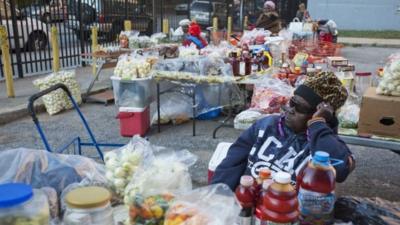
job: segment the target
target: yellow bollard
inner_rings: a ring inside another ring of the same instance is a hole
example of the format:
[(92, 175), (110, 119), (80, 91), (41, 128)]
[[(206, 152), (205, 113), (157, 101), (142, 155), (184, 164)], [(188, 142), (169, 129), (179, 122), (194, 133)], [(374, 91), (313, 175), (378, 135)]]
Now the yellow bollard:
[[(92, 53), (96, 52), (98, 49), (98, 30), (96, 26), (93, 26), (91, 29), (92, 48)], [(93, 57), (92, 68), (92, 74), (95, 75), (97, 71), (97, 58), (95, 57)]]
[(247, 30), (248, 24), (248, 16), (246, 16), (244, 17), (243, 30)]
[(163, 33), (168, 34), (169, 32), (169, 23), (168, 19), (163, 19), (163, 28), (162, 29)]
[(228, 17), (227, 28), (227, 39), (228, 43), (230, 41), (230, 37), (232, 32), (232, 17), (230, 16)]
[(131, 31), (132, 29), (132, 24), (130, 20), (125, 20), (124, 23), (124, 30), (127, 31)]
[(0, 29), (0, 42), (2, 54), (3, 68), (3, 72), (5, 77), (6, 83), (7, 94), (8, 98), (15, 97), (15, 93), (14, 88), (12, 71), (10, 54), (9, 51), (9, 45), (7, 31), (5, 26), (1, 24)]
[(218, 30), (218, 19), (219, 18), (215, 17), (213, 19), (213, 32), (217, 32)]
[(56, 26), (52, 26), (51, 31), (51, 41), (53, 56), (53, 70), (54, 72), (58, 72), (60, 69), (60, 62), (59, 53), (58, 36), (58, 32)]

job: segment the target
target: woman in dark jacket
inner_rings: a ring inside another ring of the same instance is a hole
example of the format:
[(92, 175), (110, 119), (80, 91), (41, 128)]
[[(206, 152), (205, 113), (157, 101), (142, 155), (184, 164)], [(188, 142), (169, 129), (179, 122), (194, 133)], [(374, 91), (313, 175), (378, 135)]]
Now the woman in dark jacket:
[(236, 188), (242, 175), (251, 175), (257, 179), (259, 168), (269, 168), (273, 173), (284, 171), (291, 174), (293, 183), (296, 183), (296, 176), (316, 151), (324, 151), (329, 153), (332, 158), (343, 160), (342, 164), (335, 166), (337, 177), (337, 182), (343, 182), (354, 168), (355, 163), (352, 154), (347, 146), (337, 135), (338, 120), (335, 116), (335, 111), (343, 105), (347, 98), (347, 91), (333, 73), (323, 73), (318, 76), (307, 78), (304, 84), (298, 87), (290, 101), (289, 106), (285, 107), (285, 113), (281, 115), (272, 115), (258, 121), (242, 134), (230, 148), (226, 157), (216, 169), (212, 183), (226, 183), (232, 190)]
[(275, 3), (271, 1), (266, 1), (264, 5), (264, 12), (261, 14), (257, 20), (256, 25), (257, 28), (264, 28), (265, 30), (269, 30), (273, 35), (277, 35), (282, 28), (281, 25), (281, 21), (279, 15), (276, 11)]

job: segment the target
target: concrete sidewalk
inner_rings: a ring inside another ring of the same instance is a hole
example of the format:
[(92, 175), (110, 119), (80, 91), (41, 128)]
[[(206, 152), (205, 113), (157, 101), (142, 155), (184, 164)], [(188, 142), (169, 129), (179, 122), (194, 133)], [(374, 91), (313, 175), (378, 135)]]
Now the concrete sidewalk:
[[(27, 106), (29, 97), (39, 91), (33, 84), (32, 82), (37, 79), (47, 75), (48, 74), (36, 76), (29, 76), (22, 79), (15, 79), (14, 83), (16, 98), (8, 98), (6, 91), (6, 85), (4, 81), (0, 81), (0, 125), (3, 124), (8, 123), (12, 121), (29, 115), (28, 113)], [(85, 94), (90, 83), (93, 78), (92, 71), (92, 67), (77, 67), (76, 70), (76, 79), (80, 85), (82, 94)], [(113, 69), (104, 69), (101, 73), (98, 81), (96, 81), (95, 85), (92, 89), (92, 93), (100, 91), (111, 87), (111, 82), (110, 78), (113, 72)], [(44, 111), (44, 106), (41, 101), (37, 101), (35, 104), (37, 111)]]
[(363, 38), (343, 37), (338, 37), (338, 42), (345, 45), (354, 46), (373, 47), (386, 47), (395, 48), (400, 47), (400, 39), (383, 39)]

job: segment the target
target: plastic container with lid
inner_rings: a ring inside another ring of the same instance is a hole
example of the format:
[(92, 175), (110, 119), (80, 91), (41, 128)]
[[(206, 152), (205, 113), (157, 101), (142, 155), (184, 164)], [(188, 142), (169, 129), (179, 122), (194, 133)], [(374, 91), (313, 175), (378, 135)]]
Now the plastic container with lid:
[(113, 214), (110, 202), (111, 197), (111, 193), (107, 189), (100, 187), (82, 187), (71, 191), (65, 196), (65, 200), (67, 207), (64, 217), (64, 225), (108, 225), (113, 224)]
[(49, 210), (48, 201), (46, 195), (42, 191), (38, 190), (33, 190), (31, 186), (25, 184), (17, 183), (9, 183), (5, 184), (0, 184), (0, 225), (44, 225), (49, 224)]
[(365, 92), (371, 85), (372, 77), (372, 73), (370, 72), (356, 72), (355, 81), (355, 86), (356, 94), (360, 96), (362, 96)]

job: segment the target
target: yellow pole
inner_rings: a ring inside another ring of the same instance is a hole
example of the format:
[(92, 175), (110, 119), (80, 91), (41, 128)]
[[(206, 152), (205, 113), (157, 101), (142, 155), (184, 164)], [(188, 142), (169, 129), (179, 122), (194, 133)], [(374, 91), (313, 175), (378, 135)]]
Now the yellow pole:
[(15, 93), (14, 88), (12, 71), (10, 54), (9, 51), (9, 46), (8, 37), (5, 25), (1, 25), (0, 28), (0, 42), (2, 54), (3, 68), (3, 72), (5, 76), (7, 93), (8, 98), (15, 97)]
[(228, 17), (227, 28), (227, 39), (229, 42), (230, 38), (232, 31), (232, 17), (230, 16)]
[(124, 23), (124, 30), (127, 31), (131, 31), (132, 29), (132, 24), (130, 20), (125, 20)]
[(215, 17), (213, 19), (213, 32), (217, 32), (218, 30), (218, 19), (219, 18)]
[(245, 16), (244, 19), (243, 30), (247, 30), (248, 20), (248, 16)]
[(58, 32), (56, 26), (53, 25), (51, 29), (51, 41), (53, 56), (53, 70), (54, 72), (58, 72), (60, 69), (59, 49), (58, 40)]
[(163, 30), (162, 28), (163, 32), (163, 33), (168, 34), (169, 32), (169, 23), (168, 19), (163, 19)]
[[(98, 49), (98, 30), (96, 26), (92, 26), (91, 30), (92, 48), (92, 53), (96, 52)], [(92, 68), (92, 74), (95, 75), (97, 71), (97, 58), (95, 57), (93, 57)]]

